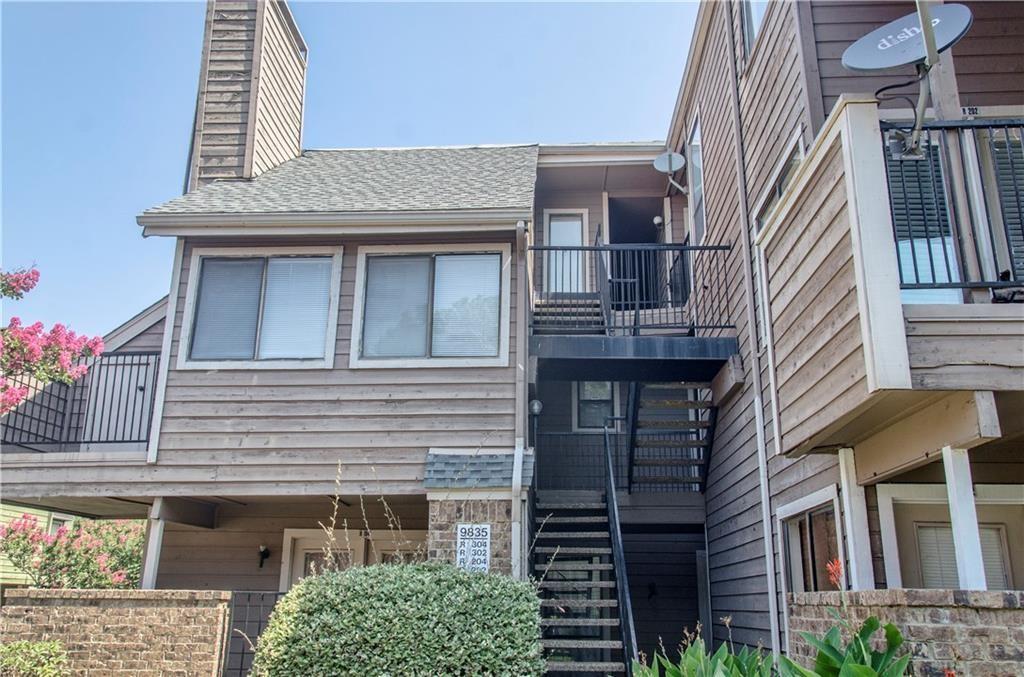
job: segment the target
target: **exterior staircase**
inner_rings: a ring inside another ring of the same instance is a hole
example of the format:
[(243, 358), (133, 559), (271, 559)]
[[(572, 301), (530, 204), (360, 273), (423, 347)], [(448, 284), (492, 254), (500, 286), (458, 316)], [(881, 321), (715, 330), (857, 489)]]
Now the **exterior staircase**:
[(616, 574), (613, 557), (607, 505), (603, 492), (538, 492), (534, 513), (535, 523), (535, 543), (532, 554), (533, 576), (538, 581), (542, 600), (542, 643), (546, 654), (548, 675), (605, 675), (626, 673), (616, 591)]
[(632, 440), (630, 476), (629, 484), (630, 492), (703, 492), (706, 476), (706, 468), (716, 423), (716, 410), (708, 399), (699, 399), (699, 393), (710, 393), (710, 383), (695, 382), (691, 383), (638, 384), (634, 415), (635, 427), (631, 434)]

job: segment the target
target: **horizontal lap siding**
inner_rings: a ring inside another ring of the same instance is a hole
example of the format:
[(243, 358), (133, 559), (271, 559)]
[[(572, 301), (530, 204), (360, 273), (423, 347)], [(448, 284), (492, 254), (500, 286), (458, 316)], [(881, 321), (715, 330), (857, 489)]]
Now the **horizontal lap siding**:
[[(185, 251), (159, 454), (159, 465), (184, 469), (191, 466), (218, 466), (240, 481), (309, 481), (319, 474), (333, 477), (335, 464), (341, 463), (341, 476), (361, 486), (380, 480), (406, 492), (421, 491), (425, 456), (429, 447), (508, 448), (514, 446), (515, 378), (514, 368), (380, 369), (348, 369), (349, 362), (358, 242), (345, 242), (334, 370), (204, 371), (175, 371), (192, 246)], [(513, 292), (510, 328), (511, 364), (515, 364), (516, 296)], [(513, 267), (512, 290), (517, 282)]]
[[(951, 309), (936, 308), (937, 312), (926, 312), (912, 306), (905, 306), (907, 338), (913, 388), (936, 390), (1024, 390), (1024, 311), (1013, 305), (995, 306), (979, 304)], [(976, 312), (969, 316), (964, 313), (975, 308)]]
[[(1024, 52), (1021, 48), (1020, 36), (1024, 33), (1024, 5), (1018, 2), (965, 2), (974, 15), (974, 23), (966, 35), (952, 50), (962, 106), (1019, 105), (1024, 91)], [(870, 93), (883, 86), (913, 79), (915, 75), (912, 67), (885, 70), (876, 74), (855, 73), (842, 67), (841, 58), (846, 48), (859, 38), (886, 23), (916, 11), (914, 2), (864, 2), (852, 3), (841, 0), (812, 0), (812, 19), (826, 116), (842, 93)], [(901, 100), (895, 100), (882, 106), (906, 108), (909, 104)], [(898, 90), (916, 97), (916, 85)]]
[[(714, 639), (717, 643), (728, 639), (752, 645), (770, 645), (767, 583), (761, 523), (754, 400), (751, 371), (754, 363), (747, 323), (744, 266), (749, 265), (742, 241), (736, 166), (736, 141), (730, 90), (731, 74), (728, 60), (735, 56), (728, 39), (729, 4), (719, 3), (706, 10), (714, 12), (704, 48), (687, 67), (696, 73), (693, 100), (685, 103), (687, 125), (698, 110), (701, 124), (707, 233), (703, 244), (732, 244), (726, 263), (728, 273), (724, 278), (730, 318), (737, 328), (721, 333), (737, 336), (745, 372), (745, 382), (740, 392), (720, 403), (714, 446), (711, 453), (705, 497), (708, 562)], [(723, 617), (731, 617), (731, 631), (722, 622)]]
[(783, 452), (791, 450), (867, 399), (865, 367), (853, 268), (853, 253), (847, 213), (841, 150), (834, 145), (793, 209), (780, 226), (776, 236), (767, 244), (765, 253), (769, 274), (768, 287), (770, 298)]
[(254, 177), (297, 155), (301, 149), (302, 112), (306, 64), (291, 34), (278, 2), (268, 2), (265, 9), (259, 67), (259, 86), (252, 155)]
[[(326, 497), (317, 502), (299, 503), (250, 503), (246, 505), (221, 504), (218, 508), (216, 529), (206, 529), (171, 523), (166, 524), (161, 551), (157, 582), (157, 588), (272, 591), (279, 588), (284, 529), (320, 529), (319, 523), (328, 524), (332, 513), (331, 501)], [(411, 503), (389, 498), (388, 506), (399, 522), (390, 527), (383, 504), (374, 497), (361, 503), (355, 501), (340, 507), (336, 522), (338, 529), (347, 524), (352, 538), (358, 538), (360, 530), (378, 530), (389, 535), (403, 530), (425, 530), (427, 525), (426, 502)], [(272, 555), (260, 566), (258, 547), (267, 546)], [(340, 547), (344, 548), (343, 536), (338, 536)]]
[(151, 351), (158, 352), (161, 350), (165, 321), (162, 317), (160, 320), (123, 344), (117, 350), (118, 353), (130, 352), (147, 352)]

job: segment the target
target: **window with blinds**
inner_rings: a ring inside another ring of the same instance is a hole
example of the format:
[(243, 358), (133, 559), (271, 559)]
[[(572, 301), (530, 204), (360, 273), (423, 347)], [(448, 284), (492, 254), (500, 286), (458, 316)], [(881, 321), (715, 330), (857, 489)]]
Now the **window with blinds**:
[[(915, 524), (923, 587), (931, 588), (957, 589), (959, 585), (952, 529), (949, 523), (942, 524)], [(992, 590), (1005, 590), (1011, 588), (1006, 566), (1005, 537), (1001, 525), (979, 525), (980, 539), (987, 586)]]
[(499, 354), (500, 338), (501, 255), (497, 253), (393, 255), (367, 257), (364, 300), (361, 356), (367, 358), (451, 358), (495, 357)]
[(328, 332), (332, 267), (332, 258), (327, 256), (299, 257), (202, 257), (189, 354), (189, 359), (195, 361), (306, 359), (323, 359), (327, 350), (326, 339)]

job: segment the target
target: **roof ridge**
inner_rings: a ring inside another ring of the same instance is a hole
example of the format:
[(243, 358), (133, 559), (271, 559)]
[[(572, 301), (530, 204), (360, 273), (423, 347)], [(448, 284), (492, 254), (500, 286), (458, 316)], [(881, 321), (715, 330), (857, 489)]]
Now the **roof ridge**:
[(499, 149), (540, 147), (540, 143), (519, 143), (517, 144), (475, 144), (453, 145), (419, 146), (397, 146), (363, 147), (317, 148), (309, 148), (303, 149), (302, 153), (311, 152), (367, 151), (392, 151), (415, 150), (446, 150), (469, 149)]

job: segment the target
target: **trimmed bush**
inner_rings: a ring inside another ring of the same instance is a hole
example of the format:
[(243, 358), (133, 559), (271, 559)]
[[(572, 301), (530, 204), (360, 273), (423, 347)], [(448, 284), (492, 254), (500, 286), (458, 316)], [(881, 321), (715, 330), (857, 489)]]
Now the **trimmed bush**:
[(17, 641), (0, 645), (0, 677), (62, 677), (70, 674), (67, 664), (66, 652), (60, 642), (52, 641), (31, 642), (27, 641)]
[(404, 565), (376, 565), (304, 578), (276, 605), (268, 625), (258, 639), (252, 674), (268, 677), (303, 675), (525, 675), (542, 675), (544, 670), (540, 642), (540, 602), (533, 586), (501, 575), (466, 573), (449, 564), (431, 563)]

